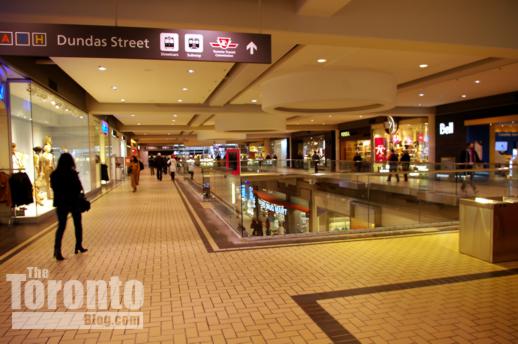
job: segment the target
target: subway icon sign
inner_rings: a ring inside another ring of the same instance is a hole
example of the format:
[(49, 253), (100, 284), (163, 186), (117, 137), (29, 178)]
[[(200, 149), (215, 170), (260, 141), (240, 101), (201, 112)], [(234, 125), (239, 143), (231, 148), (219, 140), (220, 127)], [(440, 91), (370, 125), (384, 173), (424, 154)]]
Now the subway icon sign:
[(8, 46), (43, 47), (47, 46), (47, 34), (43, 32), (22, 32), (4, 31), (0, 31), (0, 46)]

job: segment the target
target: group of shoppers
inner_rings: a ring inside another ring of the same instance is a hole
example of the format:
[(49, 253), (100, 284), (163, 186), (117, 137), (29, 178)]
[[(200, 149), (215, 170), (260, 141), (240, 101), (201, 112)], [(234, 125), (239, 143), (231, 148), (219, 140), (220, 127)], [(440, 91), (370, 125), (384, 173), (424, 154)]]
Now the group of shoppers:
[(397, 182), (401, 181), (400, 180), (398, 172), (399, 166), (400, 165), (403, 172), (405, 182), (408, 181), (408, 172), (410, 169), (410, 156), (408, 151), (404, 150), (400, 158), (396, 153), (394, 149), (390, 149), (390, 154), (388, 158), (389, 170), (387, 181), (390, 182), (393, 174), (394, 173), (396, 177)]

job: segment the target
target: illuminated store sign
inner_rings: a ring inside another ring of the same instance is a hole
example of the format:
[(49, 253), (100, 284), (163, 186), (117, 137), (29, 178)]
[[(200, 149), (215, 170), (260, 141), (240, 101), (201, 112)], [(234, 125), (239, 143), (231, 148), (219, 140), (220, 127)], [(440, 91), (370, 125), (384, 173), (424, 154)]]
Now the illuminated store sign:
[(340, 133), (340, 137), (344, 138), (345, 137), (350, 137), (351, 135), (350, 131), (341, 131)]
[(439, 135), (449, 135), (454, 133), (454, 123), (452, 122), (448, 122), (447, 124), (445, 123), (440, 123), (439, 126)]
[(386, 161), (386, 152), (385, 139), (381, 137), (375, 137), (374, 140), (375, 161), (376, 162), (382, 162)]
[(396, 120), (395, 120), (393, 116), (387, 116), (385, 121), (384, 122), (384, 126), (386, 133), (390, 135), (394, 135), (397, 133), (398, 129), (398, 124)]
[(200, 30), (168, 29), (82, 25), (50, 24), (44, 24), (0, 23), (0, 55), (35, 56), (78, 57), (178, 60), (240, 62), (253, 63), (271, 63), (271, 36), (267, 34), (242, 33)]
[(101, 133), (105, 135), (108, 135), (109, 133), (109, 126), (107, 122), (105, 121), (101, 121)]
[(3, 101), (5, 98), (5, 84), (1, 83), (0, 84), (0, 101)]
[(258, 200), (260, 207), (266, 210), (274, 212), (274, 213), (286, 215), (287, 213), (287, 209), (283, 206), (274, 204), (261, 199)]

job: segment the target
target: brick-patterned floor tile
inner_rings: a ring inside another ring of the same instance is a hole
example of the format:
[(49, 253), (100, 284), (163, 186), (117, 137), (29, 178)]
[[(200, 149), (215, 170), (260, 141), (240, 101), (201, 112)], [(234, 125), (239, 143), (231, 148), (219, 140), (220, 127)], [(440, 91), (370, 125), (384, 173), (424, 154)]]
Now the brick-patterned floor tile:
[[(290, 296), (326, 292), (493, 271), (503, 269), (457, 253), (458, 235), (454, 233), (410, 237), (209, 253), (199, 235), (176, 187), (169, 181), (160, 181), (144, 175), (139, 191), (133, 194), (127, 184), (115, 189), (92, 204), (92, 209), (84, 215), (84, 242), (89, 251), (81, 255), (73, 255), (73, 228), (67, 228), (63, 245), (66, 261), (56, 262), (52, 257), (53, 233), (49, 233), (0, 266), (1, 273), (23, 273), (28, 266), (48, 267), (51, 279), (108, 279), (112, 276), (120, 276), (121, 280), (136, 279), (145, 283), (144, 330), (25, 330), (11, 330), (10, 287), (4, 277), (0, 283), (0, 342), (5, 343), (234, 343), (331, 343), (330, 339)], [(518, 305), (518, 275), (460, 283), (323, 300), (318, 303), (362, 343), (439, 343), (486, 342), (509, 343), (518, 342), (518, 323), (516, 316)]]

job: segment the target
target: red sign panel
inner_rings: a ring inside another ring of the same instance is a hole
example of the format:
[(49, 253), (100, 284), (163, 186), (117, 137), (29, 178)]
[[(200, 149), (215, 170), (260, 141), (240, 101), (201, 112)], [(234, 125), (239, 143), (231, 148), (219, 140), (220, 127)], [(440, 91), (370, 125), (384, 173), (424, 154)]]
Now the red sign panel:
[(375, 158), (375, 162), (385, 162), (386, 160), (386, 143), (385, 139), (381, 137), (376, 137), (378, 138), (374, 138), (374, 146)]

